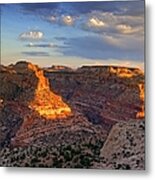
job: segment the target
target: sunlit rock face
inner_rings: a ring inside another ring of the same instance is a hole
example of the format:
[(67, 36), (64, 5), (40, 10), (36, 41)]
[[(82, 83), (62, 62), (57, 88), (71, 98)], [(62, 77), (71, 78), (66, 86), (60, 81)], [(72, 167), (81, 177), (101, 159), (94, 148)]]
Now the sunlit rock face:
[(145, 117), (144, 103), (144, 84), (138, 84), (140, 94), (139, 92), (139, 95), (140, 99), (142, 102), (143, 103), (141, 107), (141, 111), (138, 112), (136, 116), (136, 117), (141, 119)]
[(133, 68), (135, 69), (123, 67), (114, 67), (110, 66), (109, 72), (114, 74), (119, 77), (126, 78), (131, 78), (137, 75), (143, 74), (143, 72), (139, 69)]
[(34, 97), (32, 101), (29, 103), (29, 107), (34, 110), (36, 111), (42, 116), (48, 119), (63, 118), (64, 118), (70, 115), (71, 114), (71, 110), (69, 106), (65, 103), (63, 101), (61, 97), (53, 93), (50, 89), (48, 80), (45, 77), (42, 70), (41, 70), (36, 66), (30, 63), (28, 65), (28, 69), (32, 70), (35, 74), (36, 78), (38, 78), (38, 83), (34, 93)]
[(117, 76), (118, 77), (122, 77), (129, 78), (139, 75), (144, 75), (144, 72), (138, 68), (131, 68), (120, 66), (114, 66), (108, 65), (110, 66), (83, 66), (77, 70), (79, 71), (77, 72), (102, 72)]
[(27, 62), (19, 62), (15, 65), (13, 65), (8, 68), (8, 67), (5, 69), (3, 68), (4, 73), (3, 74), (4, 78), (2, 80), (2, 84), (4, 84), (3, 90), (1, 94), (3, 99), (3, 94), (8, 94), (8, 97), (12, 97), (13, 102), (14, 101), (19, 101), (21, 105), (22, 104), (26, 105), (31, 109), (35, 111), (41, 116), (42, 116), (47, 119), (63, 118), (67, 117), (71, 114), (71, 110), (69, 106), (62, 100), (61, 96), (57, 95), (53, 92), (50, 89), (48, 80), (44, 76), (43, 71), (37, 66)]

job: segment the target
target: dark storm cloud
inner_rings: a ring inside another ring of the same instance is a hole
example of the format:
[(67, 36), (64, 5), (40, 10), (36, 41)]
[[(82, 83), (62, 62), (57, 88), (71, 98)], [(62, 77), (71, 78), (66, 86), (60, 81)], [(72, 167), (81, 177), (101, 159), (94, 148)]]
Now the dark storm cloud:
[(48, 52), (44, 52), (32, 51), (24, 51), (20, 53), (23, 55), (28, 56), (32, 56), (43, 57), (50, 56)]

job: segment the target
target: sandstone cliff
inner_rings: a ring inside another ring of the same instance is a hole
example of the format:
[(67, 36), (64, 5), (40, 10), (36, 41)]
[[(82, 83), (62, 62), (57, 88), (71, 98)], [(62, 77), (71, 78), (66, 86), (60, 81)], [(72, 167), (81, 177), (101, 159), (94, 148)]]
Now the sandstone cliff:
[(36, 66), (30, 63), (24, 62), (18, 62), (17, 64), (9, 68), (3, 68), (1, 71), (0, 76), (0, 80), (2, 87), (0, 91), (0, 95), (1, 99), (17, 101), (23, 103), (27, 104), (29, 108), (37, 112), (42, 116), (49, 119), (61, 118), (65, 118), (67, 116), (71, 114), (71, 110), (69, 106), (64, 102), (63, 101), (61, 97), (50, 90), (48, 79), (44, 76), (43, 71)]

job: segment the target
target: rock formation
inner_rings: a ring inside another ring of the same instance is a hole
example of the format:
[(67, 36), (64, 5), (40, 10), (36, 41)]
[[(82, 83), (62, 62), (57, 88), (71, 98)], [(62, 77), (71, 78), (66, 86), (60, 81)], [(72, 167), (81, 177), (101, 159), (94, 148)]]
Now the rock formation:
[(125, 122), (121, 122), (114, 125), (100, 152), (100, 157), (106, 159), (107, 168), (112, 169), (144, 169), (145, 167), (144, 160), (145, 162), (145, 125), (144, 121), (131, 121), (127, 123)]
[(20, 62), (16, 64), (8, 66), (0, 66), (0, 143), (0, 166), (39, 167), (76, 168), (124, 169), (145, 169), (144, 148), (144, 120), (145, 116), (144, 109), (144, 74), (140, 69), (131, 68), (108, 66), (85, 66), (75, 70), (70, 70), (70, 68), (58, 66), (42, 69), (35, 65), (25, 62)]
[[(45, 74), (49, 80), (51, 85), (55, 92), (59, 94), (71, 104), (73, 108), (81, 112), (91, 121), (95, 123), (113, 124), (122, 120), (127, 121), (130, 119), (139, 119), (144, 118), (144, 101), (142, 95), (142, 93), (144, 97), (144, 73), (140, 69), (136, 68), (132, 68), (109, 66), (84, 66), (71, 73), (66, 73), (58, 72), (60, 73), (49, 72), (45, 71)], [(141, 116), (138, 114), (141, 113)]]
[(137, 113), (136, 117), (139, 118), (143, 119), (145, 116), (144, 103), (145, 103), (144, 100), (144, 84), (138, 84), (139, 88), (139, 93), (140, 91), (139, 95), (141, 102), (142, 100), (141, 110)]
[(2, 86), (1, 93), (1, 98), (5, 97), (6, 95), (8, 98), (12, 97), (14, 101), (15, 100), (21, 101), (21, 103), (25, 102), (28, 106), (31, 109), (37, 112), (42, 116), (48, 119), (63, 118), (71, 114), (71, 110), (69, 106), (65, 103), (59, 95), (57, 95), (50, 90), (48, 79), (44, 77), (43, 71), (36, 66), (30, 63), (24, 62), (18, 62), (14, 67), (13, 65), (10, 71), (8, 70), (10, 69), (5, 68), (5, 72), (1, 74), (1, 82)]
[(31, 64), (28, 64), (28, 68), (33, 71), (38, 79), (38, 84), (34, 94), (35, 94), (33, 100), (30, 102), (29, 107), (34, 110), (36, 111), (42, 116), (48, 119), (64, 118), (70, 115), (71, 115), (71, 110), (69, 106), (65, 103), (63, 101), (61, 97), (53, 93), (50, 89), (49, 83), (47, 79), (44, 75), (42, 70), (39, 69), (35, 66)]
[(58, 65), (53, 65), (50, 67), (45, 68), (43, 69), (49, 72), (61, 72), (59, 71), (64, 72), (72, 72), (73, 70), (73, 69), (66, 66)]

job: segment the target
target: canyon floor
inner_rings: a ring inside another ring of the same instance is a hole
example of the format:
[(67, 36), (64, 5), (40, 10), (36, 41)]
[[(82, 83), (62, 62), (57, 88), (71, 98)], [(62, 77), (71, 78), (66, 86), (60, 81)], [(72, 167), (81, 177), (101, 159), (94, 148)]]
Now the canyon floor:
[(14, 65), (4, 66), (0, 65), (0, 162), (0, 166), (11, 167), (41, 167), (64, 168), (80, 168), (103, 169), (145, 170), (145, 135), (144, 90), (145, 83), (144, 72), (137, 68), (132, 68), (112, 66), (83, 66), (75, 70), (64, 66), (53, 66), (46, 68), (41, 68), (28, 62), (19, 62)]

